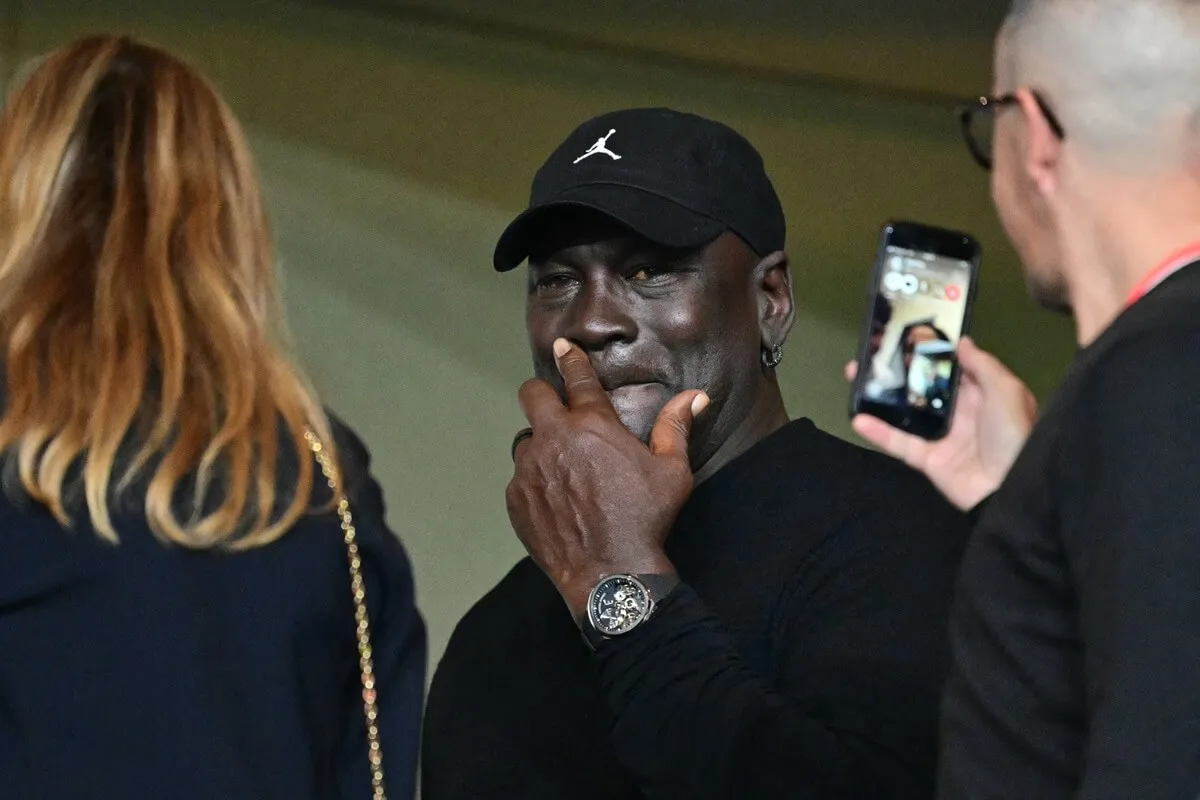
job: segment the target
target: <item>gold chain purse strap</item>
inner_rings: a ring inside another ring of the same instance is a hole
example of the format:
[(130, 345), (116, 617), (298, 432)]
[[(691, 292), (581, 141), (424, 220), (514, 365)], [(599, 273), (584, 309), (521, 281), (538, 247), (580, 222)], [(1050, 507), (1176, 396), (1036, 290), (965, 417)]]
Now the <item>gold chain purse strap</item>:
[[(357, 639), (364, 711), (368, 744), (368, 754), (374, 800), (386, 800), (382, 761), (382, 753), (379, 741), (377, 697), (372, 649), (361, 558), (349, 502), (344, 492), (337, 493), (337, 512), (341, 520), (341, 528), (348, 556), (350, 580), (357, 626)], [(305, 438), (331, 490), (337, 491), (338, 469), (316, 434), (309, 430), (305, 434)]]

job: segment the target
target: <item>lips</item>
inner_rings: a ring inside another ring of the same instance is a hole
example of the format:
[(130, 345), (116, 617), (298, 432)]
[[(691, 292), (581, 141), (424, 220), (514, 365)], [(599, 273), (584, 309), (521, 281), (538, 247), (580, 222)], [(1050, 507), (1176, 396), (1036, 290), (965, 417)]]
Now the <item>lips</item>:
[(660, 386), (659, 382), (651, 381), (641, 381), (624, 383), (605, 388), (606, 393), (611, 397), (628, 394), (636, 391)]
[(655, 417), (669, 399), (670, 391), (662, 377), (643, 369), (597, 366), (597, 376), (612, 406), (617, 413), (625, 427), (644, 440), (649, 433)]
[(601, 385), (605, 391), (611, 393), (619, 389), (644, 385), (661, 383), (658, 377), (644, 373), (624, 372), (600, 372), (598, 375)]
[(626, 407), (636, 407), (655, 402), (661, 395), (663, 386), (655, 382), (625, 384), (607, 391), (608, 396), (612, 404), (619, 411)]
[(650, 410), (656, 411), (663, 404), (666, 391), (665, 385), (656, 377), (641, 371), (622, 370), (613, 372), (607, 371), (599, 374), (600, 382), (614, 408), (628, 426), (635, 425), (645, 421), (641, 418)]

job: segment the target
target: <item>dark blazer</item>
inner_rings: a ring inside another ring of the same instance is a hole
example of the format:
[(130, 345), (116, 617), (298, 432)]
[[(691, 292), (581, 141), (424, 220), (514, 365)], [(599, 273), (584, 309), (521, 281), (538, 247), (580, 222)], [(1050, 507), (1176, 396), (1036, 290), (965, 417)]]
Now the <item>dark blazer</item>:
[[(41, 506), (0, 494), (0, 797), (27, 800), (161, 798), (175, 800), (292, 800), (371, 797), (352, 600), (339, 520), (334, 513), (306, 516), (277, 542), (244, 553), (230, 554), (165, 546), (153, 537), (140, 510), (141, 496), (113, 514), (121, 543), (116, 547), (97, 538), (85, 514), (75, 514), (75, 529), (66, 531)], [(386, 527), (381, 489), (369, 475), (367, 450), (347, 427), (334, 423), (364, 561), (380, 703), (380, 727), (390, 799), (412, 798), (426, 663), (425, 627), (415, 606), (411, 568), (400, 542)]]

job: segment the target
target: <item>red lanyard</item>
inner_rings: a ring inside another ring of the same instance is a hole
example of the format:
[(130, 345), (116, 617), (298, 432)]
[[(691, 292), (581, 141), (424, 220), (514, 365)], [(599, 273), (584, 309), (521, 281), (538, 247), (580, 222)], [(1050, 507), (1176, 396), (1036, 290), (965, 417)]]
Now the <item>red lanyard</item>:
[(1127, 301), (1126, 307), (1132, 306), (1152, 290), (1172, 275), (1190, 264), (1200, 260), (1200, 241), (1180, 249), (1164, 260), (1160, 265), (1145, 276), (1133, 289)]

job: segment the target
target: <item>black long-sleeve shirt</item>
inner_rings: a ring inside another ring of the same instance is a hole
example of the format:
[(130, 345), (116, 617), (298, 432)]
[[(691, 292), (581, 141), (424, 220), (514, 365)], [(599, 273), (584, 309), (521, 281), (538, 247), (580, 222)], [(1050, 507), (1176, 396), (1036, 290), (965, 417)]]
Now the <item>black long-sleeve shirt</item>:
[(805, 420), (779, 430), (699, 486), (683, 509), (668, 542), (668, 553), (684, 582), (640, 629), (605, 643), (591, 655), (554, 586), (526, 559), (460, 621), (435, 676), (427, 709), (423, 761), (424, 800), (638, 798), (929, 798), (933, 794), (938, 699), (944, 677), (947, 614), (967, 522), (922, 479), (899, 464), (820, 432)]
[[(0, 494), (0, 799), (9, 800), (95, 800), (155, 798), (178, 800), (363, 800), (372, 796), (347, 557), (336, 514), (308, 514), (277, 542), (237, 554), (165, 546), (154, 538), (140, 509), (144, 497), (131, 490), (129, 501), (113, 511), (119, 546), (99, 540), (82, 512), (73, 531), (64, 531), (45, 508)], [(370, 612), (380, 710), (379, 725), (389, 797), (400, 800), (413, 797), (426, 655), (424, 625), (414, 604), (411, 570), (401, 544), (386, 527), (381, 489), (369, 474), (366, 447), (346, 428), (334, 428), (359, 539)]]
[(1117, 319), (1093, 344), (1081, 351), (1001, 489), (989, 503), (966, 554), (952, 626), (954, 665), (946, 696), (940, 795), (947, 800), (982, 800), (986, 798), (1193, 800), (1200, 794), (1200, 398), (1200, 264), (1174, 275)]

